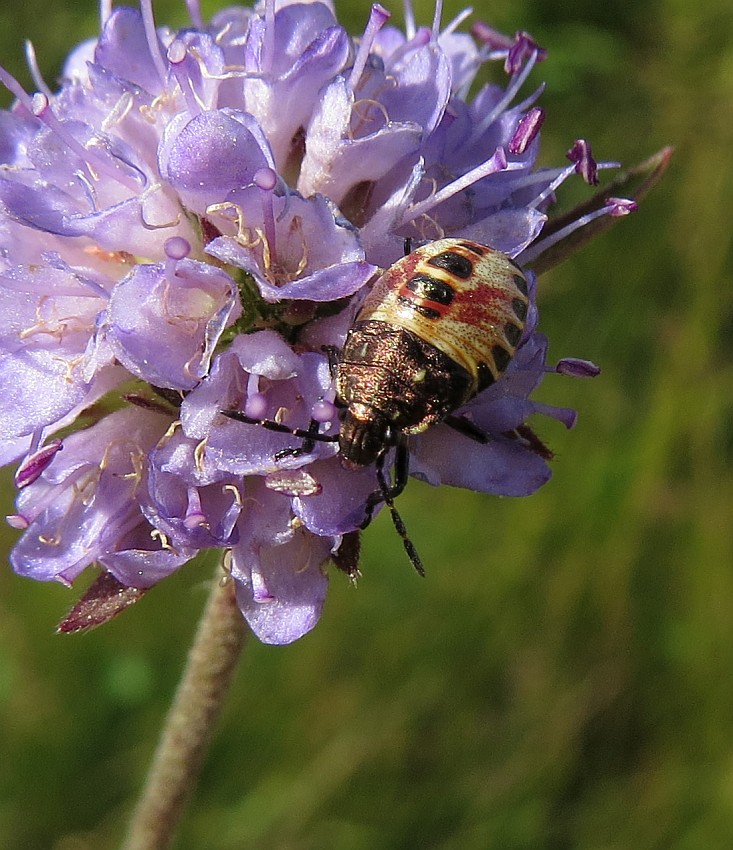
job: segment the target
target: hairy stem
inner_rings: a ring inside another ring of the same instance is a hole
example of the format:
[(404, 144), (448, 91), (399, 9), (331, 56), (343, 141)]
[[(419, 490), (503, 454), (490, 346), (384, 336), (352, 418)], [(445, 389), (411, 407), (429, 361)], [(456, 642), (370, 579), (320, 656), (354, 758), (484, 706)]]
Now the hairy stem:
[(186, 668), (167, 717), (162, 735), (150, 769), (145, 788), (133, 816), (122, 850), (163, 850), (170, 846), (188, 798), (195, 786), (219, 714), (229, 688), (244, 641), (246, 630), (243, 618), (235, 602), (233, 581), (222, 584), (220, 567), (187, 660)]

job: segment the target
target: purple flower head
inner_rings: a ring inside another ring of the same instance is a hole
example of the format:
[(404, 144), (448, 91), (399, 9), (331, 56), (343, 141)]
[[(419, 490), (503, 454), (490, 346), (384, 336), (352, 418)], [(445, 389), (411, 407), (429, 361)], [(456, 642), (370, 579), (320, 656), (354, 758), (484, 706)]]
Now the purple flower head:
[[(530, 396), (548, 372), (585, 378), (598, 373), (593, 363), (568, 357), (549, 367), (546, 339), (538, 333), (534, 275), (530, 271), (512, 358), (496, 381), (432, 425), (386, 443), (376, 465), (344, 464), (339, 437), (344, 406), (334, 376), (343, 343), (378, 275), (402, 257), (407, 239), (416, 247), (450, 236), (493, 247), (523, 266), (576, 225), (542, 236), (561, 183), (577, 174), (595, 184), (599, 168), (586, 141), (574, 142), (566, 166), (538, 168), (542, 85), (529, 88), (528, 77), (547, 53), (524, 31), (508, 38), (480, 22), (460, 33), (468, 11), (442, 28), (440, 2), (431, 26), (416, 26), (408, 3), (404, 33), (389, 23), (390, 11), (374, 4), (358, 37), (347, 34), (328, 3), (264, 1), (251, 8), (231, 7), (204, 24), (196, 0), (189, 2), (193, 25), (178, 32), (152, 26), (151, 0), (142, 0), (143, 9), (101, 7), (106, 16), (99, 37), (73, 50), (56, 93), (36, 74), (37, 93), (28, 93), (1, 68), (0, 80), (17, 99), (0, 117), (0, 448), (3, 462), (19, 461), (17, 508), (7, 522), (22, 532), (10, 558), (18, 574), (70, 584), (88, 567), (98, 563), (122, 587), (146, 589), (206, 549), (225, 549), (243, 615), (263, 642), (282, 644), (298, 639), (317, 623), (326, 597), (328, 560), (355, 576), (359, 532), (382, 506), (378, 483), (409, 445), (410, 472), (433, 485), (448, 484), (500, 495), (529, 495), (549, 479), (551, 453), (526, 422), (539, 413), (573, 426), (574, 412), (534, 402)], [(630, 213), (634, 202), (616, 197), (583, 218)], [(496, 63), (496, 81), (473, 90), (474, 77), (485, 63)]]

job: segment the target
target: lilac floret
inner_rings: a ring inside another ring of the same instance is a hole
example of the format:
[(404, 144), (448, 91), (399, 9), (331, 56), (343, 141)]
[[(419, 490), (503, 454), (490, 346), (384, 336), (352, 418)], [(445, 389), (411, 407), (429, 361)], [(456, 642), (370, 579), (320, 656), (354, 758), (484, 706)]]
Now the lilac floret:
[(214, 350), (225, 327), (237, 319), (241, 311), (234, 283), (228, 274), (208, 264), (183, 258), (173, 269), (164, 264), (136, 266), (131, 273), (120, 281), (113, 290), (105, 318), (106, 338), (118, 360), (133, 374), (155, 386), (181, 390), (192, 390), (207, 373)]
[[(17, 506), (7, 522), (21, 533), (10, 557), (13, 568), (21, 575), (69, 584), (94, 563), (107, 572), (101, 583), (143, 591), (207, 549), (222, 550), (244, 618), (264, 643), (288, 644), (314, 628), (324, 607), (329, 558), (357, 575), (358, 535), (382, 506), (376, 467), (345, 468), (338, 444), (343, 402), (337, 397), (334, 366), (360, 305), (382, 270), (402, 257), (407, 239), (416, 247), (446, 235), (475, 240), (507, 253), (522, 266), (569, 232), (598, 216), (631, 213), (635, 202), (616, 197), (542, 238), (557, 191), (576, 174), (595, 184), (599, 167), (586, 140), (575, 141), (563, 166), (538, 169), (544, 110), (537, 104), (543, 89), (527, 79), (546, 53), (526, 32), (508, 38), (480, 22), (469, 34), (458, 31), (468, 11), (441, 30), (440, 13), (429, 27), (388, 25), (389, 11), (375, 3), (357, 39), (339, 24), (328, 2), (262, 3), (253, 8), (232, 7), (205, 24), (196, 3), (189, 4), (193, 25), (179, 31), (151, 26), (151, 12), (103, 5), (103, 32), (70, 53), (57, 93), (36, 76), (40, 92), (28, 93), (0, 67), (0, 80), (17, 99), (0, 120), (0, 462), (19, 460)], [(572, 428), (575, 412), (534, 401), (531, 395), (548, 373), (591, 378), (600, 370), (588, 361), (566, 357), (549, 367), (546, 340), (537, 330), (536, 281), (530, 272), (528, 313), (515, 355), (501, 378), (454, 413), (464, 428), (438, 424), (409, 437), (410, 472), (433, 485), (447, 484), (499, 495), (528, 496), (549, 479), (551, 453), (527, 423), (528, 417), (549, 416)], [(476, 75), (487, 62), (498, 62), (505, 81), (474, 85)], [(396, 451), (383, 458), (388, 479)]]
[[(321, 566), (337, 543), (331, 538), (312, 534), (293, 523), (289, 500), (280, 494), (269, 492), (258, 479), (252, 479), (247, 486), (248, 509), (240, 520), (240, 543), (232, 548), (233, 557), (231, 573), (237, 584), (237, 598), (252, 629), (263, 642), (279, 644), (288, 643), (302, 636), (315, 625), (322, 611), (327, 588), (327, 578)], [(293, 564), (300, 566), (293, 570)]]
[(89, 429), (79, 431), (66, 438), (63, 451), (56, 456), (37, 480), (21, 491), (17, 503), (17, 513), (26, 519), (28, 527), (10, 555), (11, 564), (19, 574), (43, 580), (56, 580), (69, 584), (87, 567), (107, 554), (120, 548), (120, 542), (143, 521), (136, 497), (137, 491), (144, 485), (147, 475), (145, 459), (148, 451), (168, 426), (163, 416), (131, 408), (107, 416)]

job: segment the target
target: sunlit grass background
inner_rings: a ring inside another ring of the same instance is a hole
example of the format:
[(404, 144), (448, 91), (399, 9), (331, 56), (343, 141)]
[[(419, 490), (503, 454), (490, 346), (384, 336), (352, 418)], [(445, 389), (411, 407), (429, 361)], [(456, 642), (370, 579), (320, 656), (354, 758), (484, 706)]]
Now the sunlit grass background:
[[(671, 171), (640, 211), (541, 281), (542, 328), (551, 339), (551, 355), (591, 357), (605, 369), (594, 382), (549, 377), (541, 398), (579, 409), (579, 425), (569, 434), (551, 420), (536, 425), (557, 453), (552, 482), (529, 500), (504, 500), (412, 483), (399, 505), (429, 571), (424, 581), (412, 572), (387, 518), (381, 515), (365, 537), (364, 577), (356, 591), (335, 575), (322, 623), (312, 634), (288, 649), (249, 644), (210, 758), (176, 846), (180, 850), (518, 850), (524, 848), (603, 850), (706, 850), (733, 847), (733, 536), (732, 416), (733, 20), (728, 0), (661, 0), (636, 6), (620, 0), (496, 0), (475, 10), (502, 31), (530, 30), (551, 54), (532, 76), (547, 83), (543, 163), (557, 164), (576, 136), (591, 138), (597, 157), (631, 164), (669, 143), (677, 148)], [(116, 846), (149, 759), (206, 594), (210, 565), (187, 568), (105, 629), (77, 638), (55, 636), (54, 627), (76, 594), (0, 572), (0, 849), (5, 850), (105, 850)], [(22, 38), (33, 39), (45, 77), (52, 81), (68, 48), (95, 32), (95, 7), (85, 2), (8, 1), (0, 11), (0, 61), (32, 86), (22, 67)], [(354, 33), (362, 28), (369, 6), (353, 2), (339, 12)], [(185, 23), (183, 3), (156, 2), (159, 22)], [(3, 510), (10, 510), (12, 491), (5, 484)], [(428, 24), (433, 12), (424, 4), (420, 19)], [(445, 21), (461, 8), (451, 1)]]

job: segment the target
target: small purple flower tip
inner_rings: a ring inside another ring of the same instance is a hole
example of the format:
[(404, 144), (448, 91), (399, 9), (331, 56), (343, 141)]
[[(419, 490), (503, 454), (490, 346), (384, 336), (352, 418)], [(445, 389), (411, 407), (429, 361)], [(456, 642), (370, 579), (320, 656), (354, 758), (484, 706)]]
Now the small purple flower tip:
[(176, 261), (184, 259), (190, 254), (191, 246), (187, 240), (181, 237), (171, 237), (164, 242), (164, 251), (167, 257)]
[(545, 119), (545, 111), (539, 107), (534, 107), (527, 112), (519, 121), (515, 132), (507, 146), (510, 153), (516, 155), (523, 154), (531, 143), (536, 138)]
[(322, 423), (333, 421), (337, 418), (337, 410), (335, 406), (332, 402), (325, 400), (320, 400), (314, 404), (311, 410), (311, 416), (316, 421)]
[(247, 416), (256, 419), (261, 419), (265, 417), (268, 409), (266, 396), (262, 393), (256, 392), (247, 396), (244, 411)]
[(505, 70), (508, 74), (513, 75), (519, 73), (527, 61), (537, 62), (542, 60), (546, 57), (547, 53), (545, 49), (540, 47), (533, 37), (527, 32), (521, 31), (516, 33), (514, 42), (507, 55), (505, 62)]
[(584, 378), (595, 377), (601, 373), (601, 369), (591, 361), (577, 358), (563, 358), (558, 363), (555, 370), (558, 373), (571, 376)]
[(177, 39), (172, 42), (167, 52), (167, 57), (170, 62), (175, 65), (182, 63), (185, 60), (187, 52), (186, 47), (182, 40)]
[(32, 112), (35, 117), (41, 117), (49, 107), (49, 101), (47, 96), (40, 92), (36, 92), (31, 99), (31, 108)]
[(49, 465), (55, 456), (63, 447), (61, 439), (56, 439), (40, 449), (27, 456), (21, 463), (15, 474), (14, 480), (17, 487), (21, 489), (31, 484), (38, 479), (43, 472)]
[(623, 216), (635, 212), (638, 208), (638, 203), (632, 199), (616, 198), (612, 197), (605, 200), (605, 205), (608, 209), (608, 214), (615, 217)]
[(8, 525), (13, 528), (19, 530), (26, 530), (30, 525), (29, 520), (23, 516), (18, 514), (13, 515), (7, 515), (5, 518)]
[(254, 175), (253, 179), (254, 183), (259, 189), (270, 192), (276, 187), (278, 178), (276, 172), (271, 168), (265, 167), (258, 170)]
[(391, 14), (385, 7), (378, 3), (373, 3), (371, 9), (372, 20), (376, 22), (381, 27), (391, 16)]
[(577, 139), (570, 150), (566, 154), (567, 159), (574, 163), (576, 173), (580, 175), (584, 181), (590, 185), (598, 185), (597, 164), (592, 155), (591, 145), (587, 140), (581, 139)]

